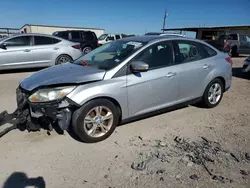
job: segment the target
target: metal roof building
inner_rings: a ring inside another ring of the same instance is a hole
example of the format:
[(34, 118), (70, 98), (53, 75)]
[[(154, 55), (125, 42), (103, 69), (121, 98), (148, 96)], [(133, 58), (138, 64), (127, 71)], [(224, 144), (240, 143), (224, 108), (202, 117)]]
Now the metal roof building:
[(222, 34), (238, 33), (250, 36), (250, 25), (240, 25), (236, 26), (216, 26), (198, 27), (192, 27), (176, 28), (172, 28), (162, 30), (164, 31), (183, 31), (192, 32), (196, 32), (196, 38), (201, 39), (211, 39), (213, 35), (218, 36)]
[(46, 25), (27, 24), (26, 24), (19, 30), (23, 33), (36, 33), (47, 34), (51, 34), (57, 31), (74, 30), (87, 30), (92, 31), (96, 33), (97, 37), (103, 34), (104, 34), (104, 29), (99, 28), (95, 28), (79, 27), (60, 26)]

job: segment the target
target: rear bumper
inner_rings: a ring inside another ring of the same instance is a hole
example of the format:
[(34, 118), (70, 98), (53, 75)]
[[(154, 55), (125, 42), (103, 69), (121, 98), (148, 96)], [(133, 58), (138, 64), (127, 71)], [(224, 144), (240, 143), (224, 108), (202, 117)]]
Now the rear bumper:
[(242, 72), (250, 72), (250, 61), (245, 61), (243, 67), (242, 68)]

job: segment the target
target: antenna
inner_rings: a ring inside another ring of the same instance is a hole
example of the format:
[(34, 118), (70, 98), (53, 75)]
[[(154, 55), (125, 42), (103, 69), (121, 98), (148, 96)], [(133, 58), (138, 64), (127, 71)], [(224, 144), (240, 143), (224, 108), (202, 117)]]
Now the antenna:
[(167, 10), (165, 10), (163, 23), (163, 27), (162, 30), (164, 34), (165, 25), (166, 19), (166, 18), (168, 15)]

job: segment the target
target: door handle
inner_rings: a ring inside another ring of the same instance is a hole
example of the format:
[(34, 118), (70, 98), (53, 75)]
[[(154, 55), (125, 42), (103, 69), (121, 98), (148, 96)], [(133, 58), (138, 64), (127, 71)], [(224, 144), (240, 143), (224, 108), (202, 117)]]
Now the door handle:
[(203, 69), (207, 69), (210, 68), (210, 65), (205, 64), (204, 66), (203, 64)]
[(28, 49), (25, 49), (24, 52), (30, 52), (32, 50)]
[(177, 73), (169, 72), (167, 75), (168, 78), (171, 78), (175, 76), (176, 74)]

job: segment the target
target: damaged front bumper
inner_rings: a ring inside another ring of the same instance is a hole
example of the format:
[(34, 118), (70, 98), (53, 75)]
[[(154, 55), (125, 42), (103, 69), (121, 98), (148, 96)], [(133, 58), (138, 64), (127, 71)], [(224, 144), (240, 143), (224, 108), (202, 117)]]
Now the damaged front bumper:
[(17, 128), (21, 130), (36, 131), (43, 129), (50, 131), (56, 126), (63, 130), (68, 130), (69, 126), (70, 126), (71, 122), (72, 113), (79, 107), (76, 103), (67, 98), (63, 98), (58, 100), (47, 102), (33, 103), (28, 100), (30, 94), (21, 88), (19, 86), (16, 91), (17, 108), (13, 114), (9, 114), (5, 111), (0, 114), (0, 125), (6, 123), (10, 123), (14, 124)]

